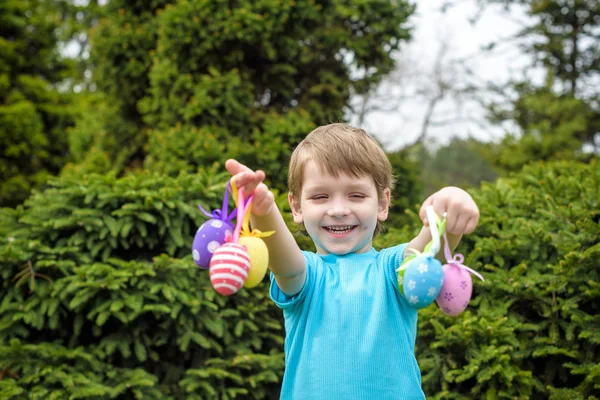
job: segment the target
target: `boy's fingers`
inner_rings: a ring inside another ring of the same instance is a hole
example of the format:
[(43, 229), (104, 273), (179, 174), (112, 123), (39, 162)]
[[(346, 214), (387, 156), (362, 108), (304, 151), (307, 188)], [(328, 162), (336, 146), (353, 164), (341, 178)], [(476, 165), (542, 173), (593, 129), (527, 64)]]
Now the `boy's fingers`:
[(261, 184), (265, 177), (265, 173), (262, 171), (255, 171), (248, 170), (236, 174), (233, 178), (238, 188), (243, 188), (245, 194), (250, 195), (256, 189), (259, 184)]
[(472, 233), (475, 229), (476, 228), (478, 223), (479, 218), (478, 216), (474, 218), (472, 218), (469, 220), (465, 229), (465, 233)]
[(428, 206), (432, 205), (433, 201), (433, 195), (428, 197), (422, 205), (419, 212), (419, 215), (425, 226), (428, 226), (428, 222), (427, 218), (426, 209)]
[(455, 234), (461, 234), (465, 233), (466, 227), (468, 223), (470, 217), (463, 215), (459, 217), (454, 226), (454, 230), (448, 232)]
[(253, 176), (251, 180), (248, 185), (246, 185), (245, 189), (244, 189), (247, 194), (251, 194), (251, 193), (255, 192), (260, 185), (264, 186), (266, 189), (266, 185), (262, 184), (265, 177), (265, 173), (260, 170), (253, 173)]
[(228, 172), (232, 174), (232, 178), (236, 184), (237, 188), (243, 190), (245, 196), (248, 196), (254, 192), (255, 193), (255, 197), (253, 209), (266, 212), (274, 202), (274, 196), (263, 182), (266, 176), (264, 171), (260, 170), (254, 171), (243, 164), (234, 159), (229, 159), (225, 162), (225, 166)]
[(258, 213), (261, 214), (267, 213), (272, 205), (274, 204), (274, 197), (273, 193), (269, 190), (265, 184), (261, 183), (256, 189), (255, 194), (255, 201), (253, 206), (253, 210)]
[(243, 187), (245, 192), (249, 192), (248, 187), (251, 183), (254, 178), (254, 173), (252, 172), (244, 171), (238, 173), (234, 175), (232, 179), (233, 179), (238, 189)]
[(450, 208), (447, 209), (447, 223), (446, 228), (447, 232), (454, 234), (459, 234), (464, 227), (466, 220), (462, 217), (464, 217), (464, 207), (459, 203), (450, 204)]
[[(440, 196), (436, 196), (433, 200), (431, 205), (432, 205), (434, 211), (441, 220), (447, 211), (447, 203), (445, 199)], [(452, 216), (448, 215), (447, 226), (448, 227), (454, 221), (451, 221), (451, 217)]]
[(228, 172), (234, 176), (242, 172), (249, 171), (251, 171), (251, 169), (234, 159), (229, 159), (225, 162), (225, 166)]

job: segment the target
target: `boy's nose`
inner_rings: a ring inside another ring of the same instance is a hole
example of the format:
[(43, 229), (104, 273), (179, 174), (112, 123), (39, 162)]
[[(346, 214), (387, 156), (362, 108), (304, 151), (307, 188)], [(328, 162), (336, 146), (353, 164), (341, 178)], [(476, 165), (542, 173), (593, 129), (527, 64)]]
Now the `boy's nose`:
[(332, 207), (330, 207), (327, 213), (329, 217), (335, 217), (340, 218), (349, 215), (350, 211), (348, 207), (344, 204), (342, 202), (338, 202), (333, 204), (332, 203)]

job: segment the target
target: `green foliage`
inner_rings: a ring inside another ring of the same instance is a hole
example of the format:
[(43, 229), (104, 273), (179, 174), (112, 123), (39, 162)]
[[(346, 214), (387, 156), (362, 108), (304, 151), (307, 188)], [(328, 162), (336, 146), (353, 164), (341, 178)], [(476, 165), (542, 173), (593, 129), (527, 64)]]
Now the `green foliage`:
[[(0, 386), (1, 397), (29, 395), (33, 398), (221, 398), (275, 398), (283, 368), (283, 336), (280, 311), (269, 301), (266, 281), (251, 291), (244, 291), (231, 298), (219, 297), (211, 287), (207, 271), (198, 269), (190, 258), (190, 244), (196, 229), (206, 219), (196, 207), (198, 200), (207, 208), (220, 208), (226, 175), (202, 171), (193, 175), (184, 172), (173, 178), (146, 172), (123, 177), (89, 175), (78, 179), (64, 178), (51, 181), (49, 190), (34, 194), (21, 208), (0, 210), (0, 261), (3, 267), (0, 273), (0, 370), (5, 378)], [(36, 285), (16, 284), (13, 277), (22, 277)], [(23, 266), (30, 270), (23, 276)]]
[[(341, 120), (351, 92), (362, 93), (393, 68), (391, 53), (410, 35), (404, 24), (414, 8), (403, 1), (392, 3), (386, 0), (315, 2), (311, 0), (291, 1), (240, 1), (232, 3), (219, 0), (156, 1), (148, 3), (116, 0), (108, 3), (101, 11), (101, 18), (91, 33), (91, 57), (94, 68), (94, 81), (117, 109), (106, 121), (105, 131), (114, 138), (115, 152), (108, 152), (118, 168), (138, 164), (148, 156), (148, 167), (160, 170), (194, 169), (196, 165), (209, 165), (226, 157), (237, 157), (243, 162), (269, 169), (273, 185), (281, 190), (285, 188), (284, 168), (291, 146), (318, 124)], [(195, 151), (186, 153), (186, 146), (191, 146)]]
[(521, 138), (509, 134), (502, 139), (499, 144), (494, 143), (479, 147), (483, 153), (498, 167), (506, 171), (518, 171), (521, 167), (529, 162), (537, 160), (579, 159), (583, 160), (590, 157), (590, 152), (583, 152), (582, 144), (589, 143), (600, 126), (600, 114), (590, 103), (569, 95), (558, 95), (548, 87), (535, 88), (528, 84), (522, 84), (514, 86), (519, 94), (518, 99), (512, 104), (512, 108), (508, 110), (498, 107), (492, 107), (491, 111), (497, 121), (513, 119), (522, 129), (524, 134)]
[(8, 346), (0, 346), (0, 368), (10, 368), (9, 376), (0, 382), (0, 396), (4, 399), (19, 399), (26, 393), (32, 398), (74, 399), (85, 398), (120, 398), (153, 399), (160, 398), (160, 392), (155, 389), (156, 377), (139, 368), (132, 369), (116, 368), (104, 362), (98, 356), (90, 354), (89, 350), (82, 347), (70, 349), (60, 345), (47, 343), (37, 344), (23, 344), (19, 339), (12, 339)]
[[(474, 296), (467, 310), (457, 317), (446, 317), (435, 305), (421, 311), (417, 343), (417, 356), (423, 371), (424, 391), (434, 399), (508, 398), (537, 399), (600, 398), (600, 375), (597, 361), (600, 357), (600, 271), (597, 260), (600, 255), (600, 164), (596, 161), (588, 165), (573, 162), (537, 163), (527, 167), (520, 173), (471, 191), (481, 211), (480, 225), (474, 234), (467, 236), (457, 250), (466, 256), (465, 264), (482, 273), (487, 281), (482, 282), (474, 278)], [(414, 225), (391, 231), (377, 240), (379, 245), (390, 245), (414, 236), (419, 229), (417, 212), (412, 210)]]
[(271, 114), (266, 116), (261, 129), (255, 128), (252, 132), (249, 140), (239, 136), (232, 136), (223, 126), (205, 126), (201, 128), (178, 124), (171, 128), (151, 131), (147, 148), (147, 157), (144, 163), (146, 169), (172, 175), (184, 170), (193, 171), (204, 165), (223, 165), (228, 158), (235, 158), (244, 163), (264, 170), (271, 186), (283, 191), (287, 189), (287, 165), (293, 148), (289, 144), (298, 142), (314, 127), (307, 113), (292, 111), (284, 115)]
[(539, 87), (531, 84), (528, 79), (522, 82), (512, 82), (499, 90), (506, 93), (509, 105), (491, 105), (490, 112), (492, 120), (515, 122), (519, 128), (519, 132), (504, 139), (499, 146), (494, 145), (486, 151), (490, 160), (498, 167), (508, 171), (517, 171), (528, 162), (539, 160), (588, 158), (590, 153), (599, 154), (600, 108), (597, 100), (599, 95), (598, 86), (593, 84), (600, 76), (600, 55), (595, 34), (600, 25), (600, 3), (595, 0), (575, 0), (571, 1), (557, 0), (536, 1), (528, 0), (479, 0), (480, 3), (500, 3), (508, 7), (516, 5), (523, 6), (531, 22), (517, 35), (522, 49), (528, 52), (536, 66), (541, 66), (546, 70), (547, 81)]
[(72, 124), (72, 116), (69, 109), (70, 97), (62, 94), (54, 86), (67, 77), (70, 65), (60, 57), (56, 49), (57, 39), (56, 35), (57, 25), (56, 11), (49, 2), (36, 0), (5, 0), (0, 7), (0, 206), (14, 206), (26, 199), (32, 188), (39, 187), (52, 175), (57, 173), (63, 164), (67, 146), (64, 130)]
[(112, 121), (114, 115), (118, 112), (118, 108), (108, 100), (106, 95), (100, 92), (83, 92), (77, 96), (77, 100), (72, 109), (75, 116), (75, 124), (67, 130), (70, 160), (61, 171), (61, 175), (75, 177), (95, 173), (121, 172), (128, 153), (120, 151), (124, 144), (118, 138), (111, 130), (112, 124), (105, 121)]

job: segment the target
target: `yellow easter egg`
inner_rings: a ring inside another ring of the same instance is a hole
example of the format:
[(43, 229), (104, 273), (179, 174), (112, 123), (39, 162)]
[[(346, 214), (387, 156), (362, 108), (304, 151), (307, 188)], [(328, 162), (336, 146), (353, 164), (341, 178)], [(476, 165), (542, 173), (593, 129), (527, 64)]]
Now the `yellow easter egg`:
[(247, 279), (244, 284), (244, 287), (248, 288), (252, 288), (258, 285), (263, 279), (266, 274), (269, 261), (269, 254), (267, 246), (261, 238), (250, 236), (241, 236), (239, 239), (239, 244), (246, 246), (250, 259), (250, 264), (251, 264)]

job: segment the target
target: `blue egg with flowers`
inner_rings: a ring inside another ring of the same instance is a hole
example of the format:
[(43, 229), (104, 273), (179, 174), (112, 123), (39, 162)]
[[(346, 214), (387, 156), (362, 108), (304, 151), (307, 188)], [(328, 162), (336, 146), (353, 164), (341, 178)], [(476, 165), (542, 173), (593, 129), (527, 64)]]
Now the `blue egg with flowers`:
[(442, 286), (444, 274), (441, 262), (429, 255), (422, 254), (413, 258), (405, 264), (398, 274), (398, 286), (410, 306), (418, 309), (423, 308), (433, 303), (437, 297)]
[(433, 206), (428, 206), (426, 210), (428, 219), (431, 223), (429, 226), (432, 236), (432, 241), (429, 242), (422, 253), (414, 249), (407, 249), (413, 253), (406, 257), (401, 265), (397, 270), (398, 288), (410, 306), (418, 309), (423, 308), (433, 303), (437, 297), (444, 283), (444, 271), (441, 262), (433, 256), (440, 251), (440, 236), (445, 230), (446, 218), (442, 221), (433, 210)]

